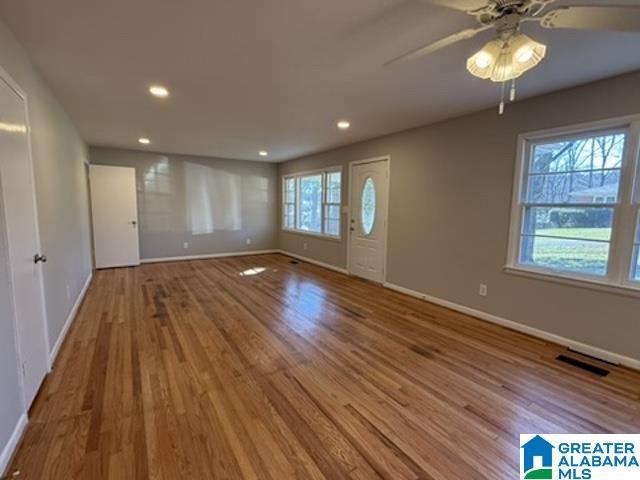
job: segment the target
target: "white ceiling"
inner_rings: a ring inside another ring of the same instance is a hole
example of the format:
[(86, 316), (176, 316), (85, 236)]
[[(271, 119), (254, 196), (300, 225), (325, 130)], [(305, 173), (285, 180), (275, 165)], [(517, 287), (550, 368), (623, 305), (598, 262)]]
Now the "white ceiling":
[[(384, 62), (422, 44), (475, 24), (467, 14), (413, 0), (22, 0), (0, 2), (0, 16), (25, 46), (89, 144), (139, 148), (137, 138), (144, 135), (152, 139), (151, 149), (164, 152), (259, 160), (257, 152), (263, 148), (271, 152), (266, 161), (280, 161), (497, 105), (499, 89), (495, 84), (473, 78), (465, 71), (465, 59), (492, 37), (491, 31), (418, 62), (391, 69), (382, 67)], [(640, 35), (546, 30), (528, 23), (522, 30), (550, 46), (546, 61), (520, 81), (521, 96), (535, 95), (640, 68)], [(170, 88), (172, 97), (162, 102), (149, 96), (146, 89), (155, 82)], [(347, 132), (338, 131), (334, 123), (343, 118), (351, 120), (353, 127)], [(557, 5), (607, 2), (578, 1), (559, 1)], [(615, 4), (639, 4), (635, 1), (616, 0)]]

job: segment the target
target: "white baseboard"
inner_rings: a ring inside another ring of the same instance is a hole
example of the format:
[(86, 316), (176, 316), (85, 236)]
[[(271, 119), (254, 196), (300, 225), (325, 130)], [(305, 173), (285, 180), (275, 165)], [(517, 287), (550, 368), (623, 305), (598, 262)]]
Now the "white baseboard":
[(28, 418), (26, 413), (23, 413), (19, 419), (8, 442), (4, 447), (0, 455), (0, 476), (5, 475), (13, 456), (16, 449), (19, 444), (28, 423)]
[(385, 281), (385, 287), (416, 298), (448, 308), (482, 320), (492, 323), (570, 348), (578, 352), (598, 358), (612, 363), (621, 365), (638, 370), (640, 370), (640, 359), (636, 359), (622, 355), (576, 341), (554, 334), (481, 311), (422, 293), (397, 285)]
[(87, 278), (84, 285), (75, 302), (56, 341), (56, 342), (51, 351), (49, 357), (49, 369), (52, 369), (56, 358), (67, 334), (69, 329), (74, 321), (83, 300), (90, 285), (93, 275), (92, 271)]
[(145, 259), (141, 259), (141, 263), (145, 264), (154, 263), (159, 263), (183, 261), (207, 259), (224, 258), (230, 257), (247, 256), (259, 255), (276, 253), (280, 252), (276, 249), (267, 250), (246, 251), (212, 254), (208, 254), (188, 256), (164, 257)]
[(290, 252), (283, 250), (279, 250), (279, 253), (298, 259), (305, 262), (309, 263), (329, 269), (343, 274), (348, 274), (348, 270), (343, 268), (337, 267), (333, 265), (319, 261), (306, 257)]

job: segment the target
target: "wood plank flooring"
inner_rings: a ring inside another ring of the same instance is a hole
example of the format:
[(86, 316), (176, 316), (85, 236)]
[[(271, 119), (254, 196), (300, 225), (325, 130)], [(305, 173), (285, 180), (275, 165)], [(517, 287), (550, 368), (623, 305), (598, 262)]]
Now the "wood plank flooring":
[(30, 424), (12, 466), (21, 479), (352, 479), (517, 479), (520, 433), (638, 433), (640, 429), (640, 373), (615, 367), (607, 378), (600, 378), (554, 360), (565, 349), (306, 263), (293, 264), (281, 254), (161, 264), (98, 272), (57, 362), (32, 409)]

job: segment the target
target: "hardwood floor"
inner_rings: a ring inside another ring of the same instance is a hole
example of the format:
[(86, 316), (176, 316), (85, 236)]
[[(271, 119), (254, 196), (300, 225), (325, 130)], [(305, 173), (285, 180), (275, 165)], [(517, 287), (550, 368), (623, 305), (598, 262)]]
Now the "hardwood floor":
[(21, 471), (19, 479), (322, 479), (513, 479), (518, 477), (519, 433), (637, 433), (640, 429), (640, 373), (615, 367), (607, 378), (600, 378), (555, 360), (563, 348), (305, 263), (293, 264), (281, 254), (149, 265), (98, 272), (53, 371), (32, 408), (31, 421), (11, 469)]

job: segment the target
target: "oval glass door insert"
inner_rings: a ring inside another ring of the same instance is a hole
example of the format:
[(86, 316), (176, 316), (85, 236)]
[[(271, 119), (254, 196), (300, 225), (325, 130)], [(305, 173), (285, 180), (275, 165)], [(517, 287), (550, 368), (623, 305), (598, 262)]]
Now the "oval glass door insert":
[(371, 177), (367, 177), (364, 183), (361, 201), (361, 218), (363, 233), (369, 236), (372, 232), (374, 227), (376, 214), (376, 193), (374, 181)]

